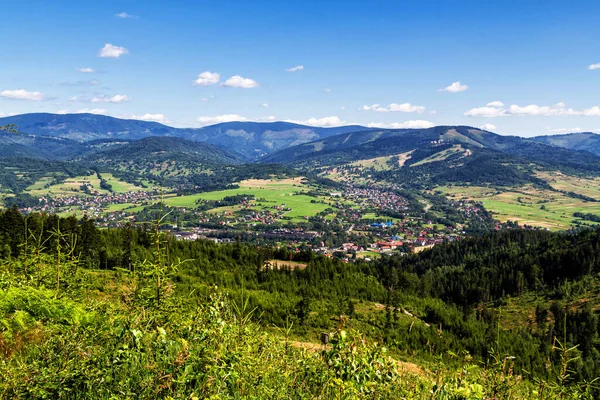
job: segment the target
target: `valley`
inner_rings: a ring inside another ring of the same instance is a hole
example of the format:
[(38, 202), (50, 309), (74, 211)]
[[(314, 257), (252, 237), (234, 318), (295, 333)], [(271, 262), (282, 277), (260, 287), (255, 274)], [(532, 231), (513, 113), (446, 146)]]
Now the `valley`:
[[(435, 374), (444, 373), (451, 385), (481, 385), (495, 367), (488, 364), (498, 350), (512, 359), (510, 369), (495, 372), (513, 386), (488, 386), (497, 393), (531, 393), (534, 389), (530, 376), (542, 381), (547, 391), (559, 375), (545, 367), (549, 358), (555, 367), (561, 364), (550, 338), (567, 327), (574, 330), (569, 342), (582, 347), (575, 368), (577, 379), (588, 379), (597, 373), (595, 351), (600, 303), (597, 254), (600, 213), (600, 157), (519, 138), (507, 138), (470, 127), (438, 127), (421, 130), (361, 130), (271, 150), (256, 148), (255, 154), (181, 138), (153, 136), (135, 140), (98, 137), (91, 142), (61, 142), (63, 158), (30, 157), (41, 139), (29, 137), (31, 148), (5, 146), (0, 187), (4, 210), (0, 212), (0, 233), (9, 279), (24, 280), (27, 289), (5, 292), (18, 298), (28, 289), (45, 305), (50, 295), (35, 286), (36, 278), (59, 291), (61, 283), (49, 271), (56, 256), (71, 276), (61, 278), (69, 293), (54, 301), (71, 302), (86, 310), (100, 302), (114, 308), (109, 317), (127, 320), (149, 342), (155, 335), (139, 325), (135, 310), (143, 309), (169, 326), (186, 323), (167, 310), (176, 309), (203, 319), (220, 307), (227, 329), (254, 329), (263, 341), (272, 340), (281, 360), (294, 349), (306, 363), (357, 351), (343, 347), (346, 331), (366, 346), (385, 344), (390, 356), (388, 370), (403, 378), (389, 384), (413, 394), (420, 390), (397, 383), (415, 379), (422, 388), (435, 385)], [(324, 353), (317, 352), (322, 332), (332, 332), (333, 347)], [(474, 360), (482, 365), (466, 378), (455, 372)], [(227, 342), (227, 354), (235, 350), (236, 339), (212, 332)], [(255, 360), (257, 350), (249, 344), (242, 357)], [(168, 331), (182, 340), (192, 340), (184, 331)], [(0, 305), (17, 301), (0, 293)], [(104, 367), (90, 362), (89, 371), (102, 371)], [(105, 335), (114, 336), (113, 330), (94, 327)], [(201, 311), (192, 311), (196, 302), (206, 305)], [(18, 313), (8, 313), (11, 322), (21, 317)], [(32, 318), (40, 318), (35, 310), (27, 309)], [(37, 264), (39, 278), (29, 272)], [(105, 350), (113, 345), (103, 338)], [(37, 248), (29, 259), (29, 247)], [(376, 354), (371, 347), (364, 354)]]

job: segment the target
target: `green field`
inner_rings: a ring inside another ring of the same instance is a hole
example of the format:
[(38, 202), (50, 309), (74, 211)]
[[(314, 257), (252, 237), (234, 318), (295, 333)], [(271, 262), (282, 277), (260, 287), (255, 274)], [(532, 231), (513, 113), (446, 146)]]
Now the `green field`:
[[(286, 179), (284, 180), (252, 180), (244, 181), (239, 183), (240, 188), (203, 193), (185, 196), (169, 197), (165, 198), (165, 204), (175, 207), (187, 207), (191, 208), (196, 207), (198, 200), (221, 200), (225, 197), (245, 194), (254, 196), (255, 200), (251, 201), (251, 208), (257, 210), (273, 209), (273, 206), (282, 206), (292, 209), (284, 214), (294, 220), (302, 220), (306, 216), (313, 216), (329, 207), (329, 204), (311, 203), (311, 200), (317, 200), (316, 198), (302, 194), (312, 188), (304, 184), (298, 179)], [(217, 212), (230, 211), (230, 212), (237, 211), (241, 207), (236, 206), (232, 207), (223, 207), (213, 210)]]
[[(49, 195), (53, 197), (70, 196), (90, 196), (79, 189), (83, 185), (87, 185), (101, 194), (109, 194), (109, 191), (100, 188), (100, 180), (95, 173), (88, 176), (78, 176), (66, 179), (61, 183), (45, 187), (55, 179), (49, 175), (41, 178), (33, 184), (28, 187), (25, 192), (33, 196), (38, 197)], [(109, 173), (104, 173), (100, 175), (112, 186), (114, 193), (123, 193), (131, 191), (141, 191), (145, 189), (123, 181), (115, 177)]]
[[(573, 213), (578, 212), (600, 215), (600, 203), (581, 200), (556, 191), (535, 188), (531, 186), (525, 186), (517, 188), (494, 188), (455, 186), (446, 186), (436, 188), (454, 200), (467, 199), (480, 201), (486, 209), (494, 214), (494, 218), (502, 222), (509, 220), (518, 221), (521, 225), (525, 224), (547, 228), (553, 230), (570, 229), (573, 220), (580, 220), (573, 217)], [(600, 192), (590, 184), (589, 180), (583, 180), (577, 181), (577, 178), (563, 176), (562, 180), (556, 184), (556, 188), (562, 187), (566, 190), (600, 199)], [(585, 220), (585, 224), (595, 224)]]
[(123, 193), (133, 191), (143, 191), (144, 189), (140, 187), (127, 182), (125, 182), (115, 177), (110, 173), (102, 173), (101, 176), (112, 186), (112, 190), (117, 193)]

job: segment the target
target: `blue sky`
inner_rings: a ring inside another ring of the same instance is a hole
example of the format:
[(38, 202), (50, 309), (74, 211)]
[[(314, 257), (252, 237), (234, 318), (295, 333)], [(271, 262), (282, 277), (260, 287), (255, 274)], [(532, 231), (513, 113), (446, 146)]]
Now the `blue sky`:
[(324, 126), (354, 123), (387, 127), (412, 127), (457, 124), (485, 127), (502, 134), (532, 135), (576, 131), (600, 131), (600, 1), (326, 1), (212, 1), (140, 2), (23, 1), (1, 0), (2, 20), (0, 27), (0, 116), (32, 112), (95, 112), (119, 117), (155, 120), (175, 126), (199, 126), (229, 120), (288, 120)]

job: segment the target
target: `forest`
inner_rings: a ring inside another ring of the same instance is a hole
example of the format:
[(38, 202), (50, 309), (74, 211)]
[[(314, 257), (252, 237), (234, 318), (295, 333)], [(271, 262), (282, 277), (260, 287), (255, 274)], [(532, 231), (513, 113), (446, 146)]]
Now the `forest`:
[[(600, 373), (600, 325), (597, 313), (598, 276), (600, 269), (600, 230), (560, 233), (514, 229), (443, 244), (419, 254), (345, 263), (294, 247), (251, 246), (240, 243), (218, 244), (211, 241), (178, 241), (152, 224), (99, 230), (90, 219), (63, 218), (42, 214), (21, 215), (15, 207), (0, 213), (0, 308), (3, 312), (0, 328), (0, 391), (11, 397), (83, 398), (142, 397), (181, 398), (219, 396), (214, 398), (262, 397), (257, 389), (269, 390), (273, 398), (331, 398), (334, 392), (345, 398), (593, 398), (598, 395), (596, 378)], [(527, 323), (516, 323), (506, 311), (512, 301), (528, 297), (537, 299)], [(417, 367), (417, 378), (408, 379), (406, 371), (399, 373), (398, 362)], [(330, 332), (332, 343), (318, 350), (321, 332)], [(270, 268), (269, 260), (280, 260), (282, 268)]]

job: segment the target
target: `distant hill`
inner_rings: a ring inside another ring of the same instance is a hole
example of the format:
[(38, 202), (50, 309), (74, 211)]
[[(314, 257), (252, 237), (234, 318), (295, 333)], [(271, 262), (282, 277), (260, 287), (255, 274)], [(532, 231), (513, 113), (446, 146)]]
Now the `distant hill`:
[(370, 173), (370, 179), (422, 185), (449, 183), (490, 183), (504, 185), (521, 184), (531, 182), (543, 184), (531, 174), (533, 166), (571, 170), (588, 173), (600, 174), (600, 157), (587, 151), (578, 151), (566, 149), (515, 136), (503, 136), (469, 126), (440, 126), (432, 128), (415, 130), (390, 130), (358, 132), (343, 134), (281, 150), (265, 157), (262, 162), (280, 163), (305, 168), (329, 166), (353, 166), (359, 161), (385, 157), (391, 162), (391, 155), (395, 159), (390, 168)]
[(278, 150), (342, 133), (368, 129), (360, 126), (348, 126), (329, 128), (312, 127), (286, 122), (230, 122), (199, 128), (174, 128), (155, 122), (121, 119), (97, 114), (58, 114), (34, 113), (0, 118), (0, 125), (15, 124), (22, 133), (69, 139), (80, 142), (102, 139), (116, 139), (137, 140), (152, 136), (178, 137), (199, 142), (205, 142), (225, 147), (244, 156), (248, 160), (254, 160)]
[(138, 164), (149, 163), (159, 163), (167, 161), (194, 163), (209, 165), (227, 165), (241, 163), (243, 158), (240, 156), (217, 146), (206, 143), (189, 141), (184, 139), (171, 137), (151, 137), (134, 141), (93, 141), (89, 145), (90, 152), (76, 161), (84, 161), (103, 164), (113, 164), (127, 162), (132, 162)]
[(578, 165), (588, 161), (599, 160), (596, 156), (588, 152), (566, 150), (555, 146), (543, 144), (533, 140), (515, 136), (505, 136), (467, 126), (440, 126), (432, 128), (420, 129), (388, 130), (353, 132), (334, 136), (324, 139), (281, 150), (265, 157), (263, 162), (271, 162), (306, 165), (310, 164), (323, 165), (347, 162), (429, 148), (443, 143), (450, 144), (460, 144), (473, 150), (480, 149), (486, 149), (516, 156), (523, 156), (538, 161)]
[(589, 132), (583, 132), (581, 133), (574, 133), (559, 135), (551, 135), (534, 137), (533, 140), (542, 143), (574, 150), (583, 150), (591, 152), (600, 156), (600, 134), (597, 134)]

